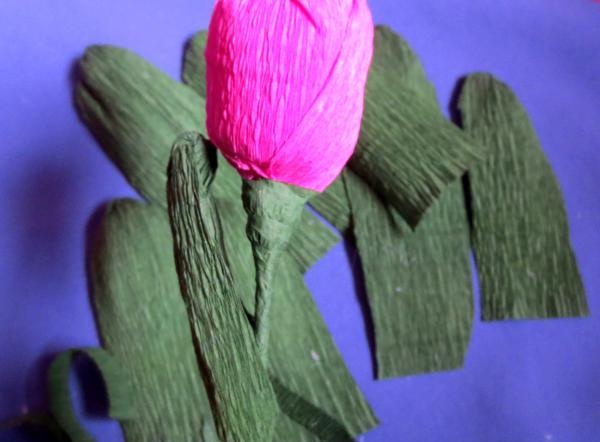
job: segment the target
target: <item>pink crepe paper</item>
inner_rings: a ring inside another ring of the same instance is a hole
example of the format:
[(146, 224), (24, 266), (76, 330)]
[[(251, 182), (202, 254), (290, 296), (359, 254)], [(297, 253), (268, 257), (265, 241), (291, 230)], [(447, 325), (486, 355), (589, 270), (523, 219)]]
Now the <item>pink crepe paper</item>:
[(206, 50), (207, 72), (207, 126), (209, 137), (245, 179), (265, 178), (322, 192), (339, 174), (353, 152), (359, 135), (368, 69), (372, 58), (374, 29), (371, 14), (366, 0), (217, 0), (210, 25)]

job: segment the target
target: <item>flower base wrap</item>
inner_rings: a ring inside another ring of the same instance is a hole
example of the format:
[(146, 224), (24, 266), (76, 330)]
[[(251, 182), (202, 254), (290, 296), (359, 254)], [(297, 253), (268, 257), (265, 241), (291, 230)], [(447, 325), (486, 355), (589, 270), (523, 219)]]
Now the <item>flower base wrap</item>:
[(254, 181), (244, 181), (242, 191), (242, 198), (245, 210), (248, 215), (247, 234), (253, 248), (253, 253), (256, 270), (256, 307), (254, 319), (255, 332), (262, 360), (266, 363), (270, 322), (269, 313), (271, 307), (273, 291), (272, 285), (274, 273), (280, 257), (298, 224), (305, 204), (313, 192), (269, 180), (258, 180)]

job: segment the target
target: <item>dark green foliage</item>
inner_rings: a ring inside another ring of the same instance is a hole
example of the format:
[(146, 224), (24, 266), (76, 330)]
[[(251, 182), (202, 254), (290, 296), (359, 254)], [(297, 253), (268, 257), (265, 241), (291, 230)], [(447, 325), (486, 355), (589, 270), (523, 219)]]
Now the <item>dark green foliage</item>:
[(208, 35), (207, 31), (198, 31), (187, 43), (184, 54), (184, 60), (182, 72), (182, 80), (202, 97), (206, 97), (206, 70), (205, 57), (204, 53)]
[(444, 118), (437, 105), (434, 90), (427, 80), (419, 62), (405, 41), (387, 27), (377, 27), (375, 41), (375, 53), (368, 81), (362, 130), (358, 147), (350, 162), (351, 168), (357, 173), (384, 198), (386, 202), (394, 206), (411, 227), (415, 227), (424, 214), (451, 182), (457, 181), (470, 166), (483, 157), (483, 152), (468, 141), (464, 134)]
[[(175, 81), (138, 56), (126, 50), (110, 46), (93, 46), (87, 49), (79, 64), (80, 77), (75, 85), (75, 99), (78, 112), (103, 149), (136, 190), (149, 201), (166, 208), (166, 173), (172, 141), (182, 132), (195, 130), (205, 134), (204, 123), (205, 119), (204, 100), (190, 88)], [(305, 211), (299, 228), (290, 242), (289, 252), (297, 259), (302, 269), (306, 270), (338, 241), (338, 237), (309, 212)], [(213, 193), (215, 197), (240, 196), (241, 180), (233, 168), (224, 161), (219, 166), (226, 170), (214, 185)]]
[(199, 369), (202, 373), (219, 436), (223, 442), (236, 441), (260, 442), (272, 440), (279, 411), (276, 398), (266, 371), (260, 360), (257, 344), (240, 301), (225, 247), (220, 217), (209, 190), (216, 170), (216, 151), (204, 143), (199, 134), (188, 133), (179, 137), (174, 146), (169, 169), (168, 190), (168, 205), (175, 250), (175, 259), (182, 295), (185, 302)]
[(583, 287), (570, 244), (568, 222), (560, 189), (552, 170), (539, 144), (537, 137), (525, 110), (508, 87), (490, 75), (476, 74), (467, 78), (462, 91), (459, 104), (464, 129), (481, 145), (489, 149), (489, 157), (469, 172), (473, 227), (472, 241), (475, 252), (482, 295), (482, 317), (487, 320), (584, 316), (589, 313)]
[(107, 210), (93, 255), (90, 269), (97, 320), (104, 347), (119, 363), (132, 387), (132, 398), (137, 418), (121, 422), (125, 437), (128, 442), (215, 441), (211, 411), (197, 366), (184, 304), (180, 292), (173, 256), (173, 244), (166, 213), (161, 209), (127, 200), (110, 203)]
[(462, 190), (459, 183), (452, 184), (427, 213), (414, 232), (392, 207), (384, 203), (364, 181), (351, 172), (345, 172), (344, 177), (352, 210), (353, 229), (364, 272), (368, 299), (374, 326), (378, 378), (385, 378), (427, 372), (455, 369), (462, 366), (470, 337), (473, 314), (472, 284), (469, 263), (469, 244), (468, 225), (464, 208)]
[[(269, 366), (272, 373), (292, 391), (340, 422), (353, 435), (357, 435), (374, 427), (378, 423), (371, 409), (352, 378), (325, 325), (310, 293), (306, 287), (296, 263), (287, 255), (281, 261), (280, 271), (275, 274), (272, 311), (273, 319), (269, 349)], [(240, 201), (222, 201), (217, 202), (223, 221), (226, 244), (234, 271), (234, 275), (246, 310), (251, 316), (254, 312), (255, 270), (252, 261), (252, 249), (245, 233), (245, 213)], [(285, 404), (279, 406), (285, 411)]]
[(346, 232), (350, 227), (350, 219), (351, 217), (350, 208), (342, 178), (338, 177), (324, 192), (310, 199), (309, 204), (328, 221), (341, 232)]

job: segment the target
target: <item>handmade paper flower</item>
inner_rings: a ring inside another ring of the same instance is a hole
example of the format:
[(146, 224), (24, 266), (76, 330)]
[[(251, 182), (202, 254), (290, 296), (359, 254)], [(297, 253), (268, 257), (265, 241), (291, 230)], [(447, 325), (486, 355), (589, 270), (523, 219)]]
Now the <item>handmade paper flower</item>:
[(264, 178), (322, 192), (339, 174), (353, 152), (359, 136), (367, 75), (373, 51), (373, 22), (366, 0), (217, 0), (210, 26), (206, 51), (207, 71), (207, 128), (210, 139), (246, 180)]

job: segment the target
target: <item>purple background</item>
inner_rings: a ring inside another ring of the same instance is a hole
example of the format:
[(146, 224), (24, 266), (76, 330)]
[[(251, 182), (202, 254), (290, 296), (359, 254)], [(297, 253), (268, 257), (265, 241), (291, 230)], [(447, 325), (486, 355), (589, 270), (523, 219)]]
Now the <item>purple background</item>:
[[(98, 148), (72, 110), (69, 75), (74, 61), (89, 43), (110, 43), (133, 49), (174, 77), (179, 76), (183, 42), (196, 30), (207, 27), (212, 1), (147, 1), (0, 0), (0, 420), (42, 404), (40, 375), (51, 353), (72, 347), (95, 346), (98, 342), (88, 298), (84, 268), (86, 224), (94, 209), (110, 198), (135, 195)], [(600, 441), (600, 318), (572, 320), (483, 324), (477, 319), (464, 371), (374, 382), (364, 325), (345, 248), (341, 243), (309, 272), (306, 279), (346, 361), (383, 424), (363, 437), (362, 441), (524, 441)], [(445, 109), (458, 77), (477, 70), (489, 70), (509, 83), (524, 102), (562, 186), (570, 218), (573, 241), (593, 314), (600, 312), (600, 96), (600, 5), (588, 0), (370, 0), (376, 22), (389, 24), (406, 37), (421, 58)], [(118, 426), (111, 421), (89, 421), (99, 441), (122, 441)], [(1, 440), (17, 440), (15, 433), (1, 433)]]

